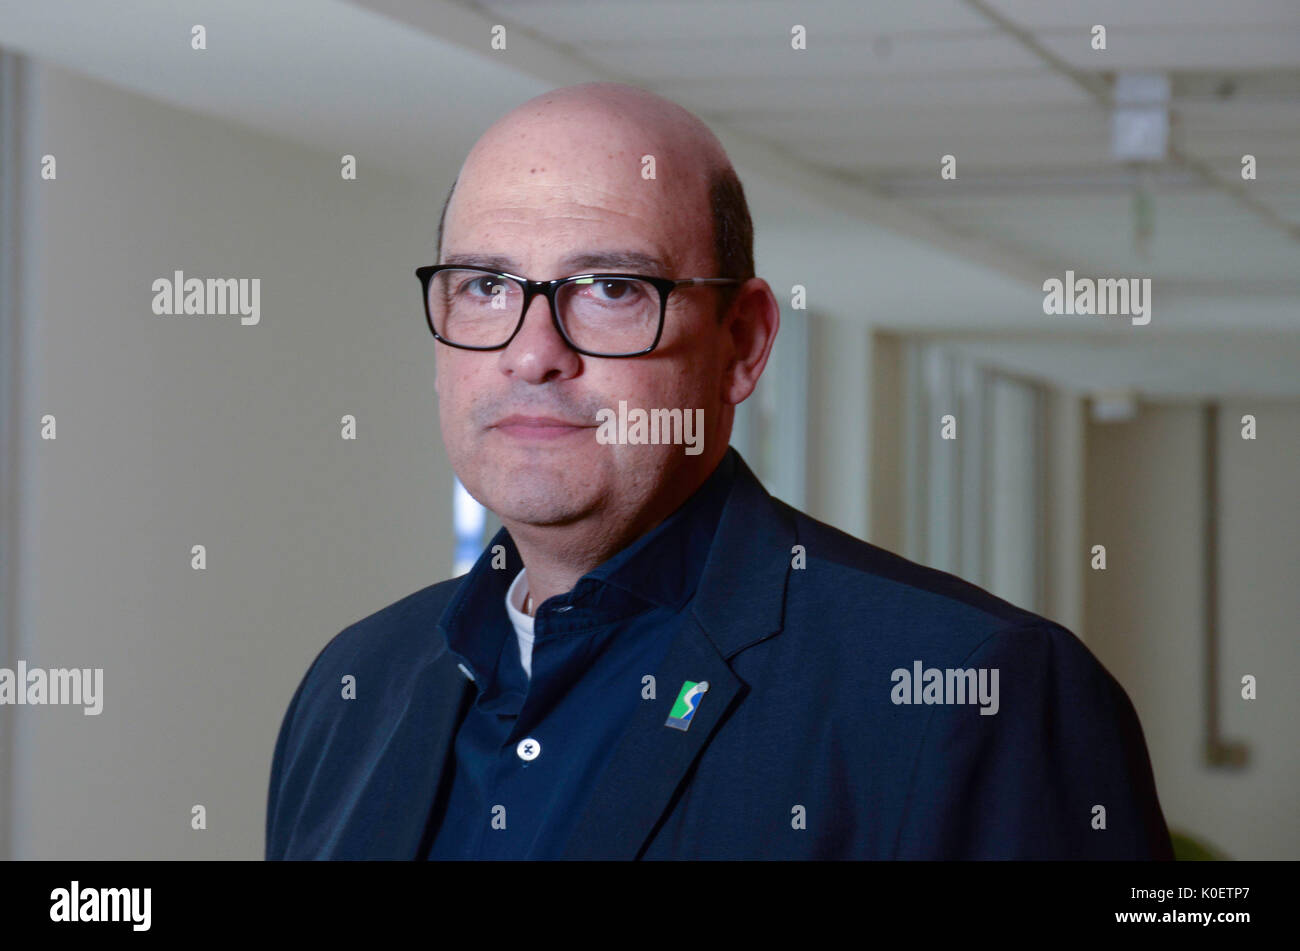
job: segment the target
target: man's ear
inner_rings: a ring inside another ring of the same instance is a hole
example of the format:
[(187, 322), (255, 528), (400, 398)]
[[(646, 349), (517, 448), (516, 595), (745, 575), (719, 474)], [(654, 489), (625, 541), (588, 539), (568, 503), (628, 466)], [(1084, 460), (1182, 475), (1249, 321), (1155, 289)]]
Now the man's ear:
[(725, 404), (738, 405), (751, 395), (767, 363), (780, 323), (778, 302), (766, 281), (760, 278), (752, 278), (740, 286), (724, 318), (724, 331), (728, 336), (729, 362), (723, 378), (722, 399)]

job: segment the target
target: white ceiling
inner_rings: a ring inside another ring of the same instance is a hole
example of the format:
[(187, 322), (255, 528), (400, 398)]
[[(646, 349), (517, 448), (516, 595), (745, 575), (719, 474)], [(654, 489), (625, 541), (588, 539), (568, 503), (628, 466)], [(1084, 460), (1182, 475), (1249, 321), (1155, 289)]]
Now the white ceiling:
[[(720, 133), (746, 183), (757, 226), (760, 270), (777, 288), (803, 282), (819, 310), (881, 326), (1027, 334), (1035, 340), (1016, 348), (1023, 372), (1141, 386), (1169, 333), (1211, 331), (1171, 345), (1157, 389), (1170, 393), (1209, 387), (1300, 393), (1300, 240), (1286, 229), (1300, 229), (1300, 1), (1278, 0), (557, 0), (225, 0), (221, 2), (0, 0), (0, 43), (153, 98), (335, 152), (352, 151), (437, 193), (445, 190), (474, 138), (506, 110), (554, 85), (598, 79), (629, 81), (666, 95), (703, 116)], [(1180, 157), (1150, 172), (1155, 229), (1146, 258), (1133, 248), (1132, 173), (1109, 159), (1109, 113), (1078, 77), (1107, 84), (1118, 69), (1166, 69), (1173, 79), (1174, 142)], [(1121, 358), (1110, 326), (1056, 326), (1041, 314), (1041, 281), (1068, 268), (1080, 274), (1152, 276), (1156, 297), (1153, 321)], [(197, 21), (208, 27), (209, 50), (199, 59), (188, 49), (189, 26)], [(1258, 156), (1259, 180), (1242, 184), (1237, 169), (1245, 151)], [(497, 22), (508, 26), (508, 51), (488, 49), (488, 29)], [(1220, 357), (1209, 376), (1192, 356), (1211, 341)], [(938, 179), (940, 155), (957, 157), (957, 181)], [(1106, 24), (1108, 50), (1091, 51), (1088, 30)], [(790, 49), (790, 27), (807, 27), (808, 50)], [(1273, 331), (1264, 350), (1238, 331)]]
[[(1174, 79), (1174, 143), (1238, 184), (1241, 154), (1256, 154), (1261, 174), (1249, 192), (1297, 229), (1289, 234), (1175, 161), (1165, 170), (1184, 173), (1171, 184), (1154, 184), (1155, 234), (1148, 259), (1134, 256), (1132, 187), (1115, 187), (1117, 179), (1133, 177), (1110, 158), (1110, 110), (1053, 63), (967, 0), (826, 0), (813, 4), (777, 0), (616, 0), (597, 4), (568, 0), (479, 0), (474, 4), (504, 23), (520, 25), (585, 58), (684, 104), (723, 127), (741, 132), (814, 166), (899, 198), (1030, 259), (1043, 258), (1082, 273), (1132, 273), (1135, 266), (1164, 288), (1181, 280), (1232, 282), (1247, 292), (1256, 281), (1292, 282), (1300, 289), (1300, 1), (1277, 0), (988, 0), (988, 5), (1069, 66), (1107, 81), (1116, 70), (1169, 71)], [(957, 181), (940, 181), (937, 166), (945, 153), (957, 157)], [(791, 50), (790, 29), (795, 22), (807, 28), (808, 50)], [(1107, 26), (1107, 50), (1090, 48), (1093, 24)], [(1015, 179), (1036, 178), (1049, 186), (1022, 193)]]

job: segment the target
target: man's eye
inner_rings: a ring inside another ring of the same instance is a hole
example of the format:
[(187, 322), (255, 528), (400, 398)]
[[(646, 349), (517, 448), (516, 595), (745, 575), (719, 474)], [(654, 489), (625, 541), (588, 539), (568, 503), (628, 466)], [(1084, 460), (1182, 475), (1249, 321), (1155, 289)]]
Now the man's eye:
[(596, 290), (597, 299), (610, 302), (624, 302), (635, 298), (637, 289), (636, 282), (617, 279), (602, 279), (597, 281), (592, 285)]

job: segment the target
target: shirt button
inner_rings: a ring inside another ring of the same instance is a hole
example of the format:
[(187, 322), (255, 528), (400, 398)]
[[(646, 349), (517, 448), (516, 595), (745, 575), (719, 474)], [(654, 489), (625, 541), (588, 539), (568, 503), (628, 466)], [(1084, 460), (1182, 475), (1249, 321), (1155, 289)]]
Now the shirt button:
[(516, 750), (517, 754), (523, 761), (532, 761), (540, 755), (540, 742), (533, 738), (525, 738), (518, 743)]

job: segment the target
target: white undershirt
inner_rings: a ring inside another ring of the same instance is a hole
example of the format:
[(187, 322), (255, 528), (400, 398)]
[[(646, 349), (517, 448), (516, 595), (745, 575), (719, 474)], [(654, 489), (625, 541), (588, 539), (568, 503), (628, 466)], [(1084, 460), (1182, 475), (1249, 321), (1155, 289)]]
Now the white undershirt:
[(508, 590), (505, 601), (507, 612), (516, 634), (523, 668), (527, 676), (531, 679), (531, 660), (534, 638), (534, 618), (524, 613), (522, 609), (524, 594), (527, 587), (526, 576), (526, 569), (522, 569)]

